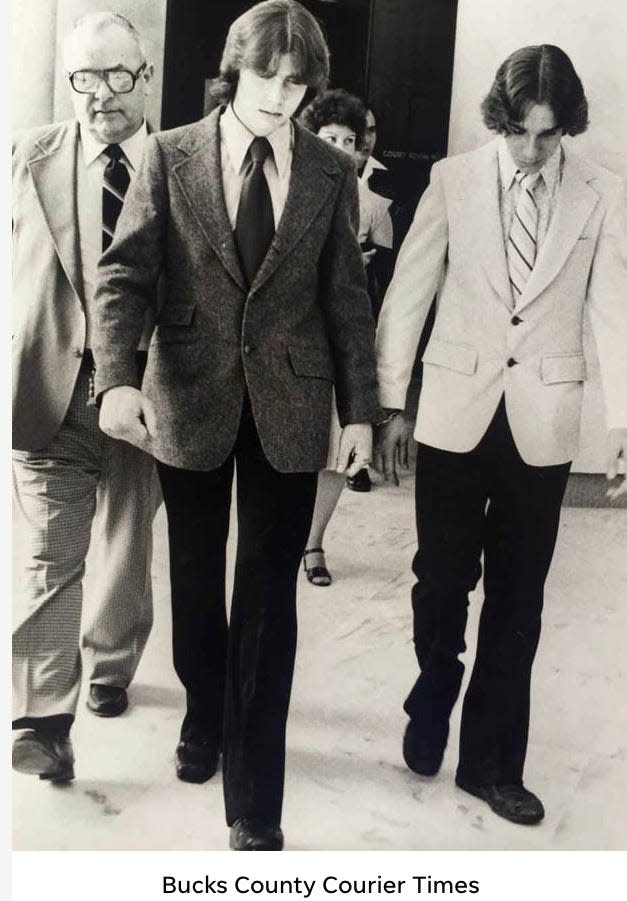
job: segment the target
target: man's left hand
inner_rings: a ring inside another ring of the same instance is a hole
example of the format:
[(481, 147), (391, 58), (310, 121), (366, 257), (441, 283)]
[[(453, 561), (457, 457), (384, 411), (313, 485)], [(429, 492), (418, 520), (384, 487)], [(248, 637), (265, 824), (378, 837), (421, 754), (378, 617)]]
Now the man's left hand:
[(342, 431), (340, 441), (336, 470), (341, 473), (345, 473), (349, 477), (353, 477), (362, 469), (372, 462), (372, 427), (370, 423), (359, 423), (346, 425)]
[(627, 494), (627, 477), (625, 473), (625, 467), (627, 463), (627, 428), (620, 429), (613, 429), (609, 432), (607, 446), (607, 461), (606, 478), (610, 483), (618, 478), (618, 484), (610, 486), (605, 495), (612, 500)]

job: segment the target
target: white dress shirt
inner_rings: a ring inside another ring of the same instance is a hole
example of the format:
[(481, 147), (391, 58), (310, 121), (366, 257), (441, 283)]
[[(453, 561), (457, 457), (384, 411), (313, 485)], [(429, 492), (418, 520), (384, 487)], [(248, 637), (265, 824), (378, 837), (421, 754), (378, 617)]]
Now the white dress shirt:
[(359, 181), (367, 183), (372, 174), (377, 170), (388, 171), (388, 168), (371, 155), (370, 155), (365, 164), (359, 177)]
[[(247, 129), (238, 118), (230, 104), (220, 118), (221, 156), (223, 186), (227, 212), (231, 227), (235, 228), (237, 213), (246, 167), (246, 155), (255, 135)], [(270, 193), (276, 230), (284, 209), (289, 189), (293, 149), (293, 126), (289, 120), (266, 137), (274, 151), (265, 158), (263, 169)]]
[(360, 243), (368, 241), (388, 249), (393, 247), (393, 227), (389, 212), (391, 201), (371, 191), (366, 181), (359, 179), (358, 184), (359, 208), (359, 226), (358, 239)]
[[(97, 267), (102, 251), (102, 198), (104, 171), (109, 159), (103, 152), (107, 145), (97, 140), (88, 130), (81, 127), (79, 150), (77, 164), (77, 205), (84, 298), (86, 317), (86, 347), (91, 347), (91, 331), (90, 327), (91, 311), (96, 284)], [(120, 143), (123, 154), (123, 160), (132, 179), (141, 161), (147, 137), (147, 130), (145, 121), (131, 137)]]
[[(547, 234), (559, 191), (563, 155), (560, 143), (540, 171), (540, 176), (533, 193), (538, 209), (538, 220), (537, 241), (538, 255)], [(509, 152), (504, 138), (500, 136), (498, 141), (497, 150), (499, 169), (502, 226), (505, 246), (507, 245), (513, 218), (522, 188), (515, 178), (518, 169)]]

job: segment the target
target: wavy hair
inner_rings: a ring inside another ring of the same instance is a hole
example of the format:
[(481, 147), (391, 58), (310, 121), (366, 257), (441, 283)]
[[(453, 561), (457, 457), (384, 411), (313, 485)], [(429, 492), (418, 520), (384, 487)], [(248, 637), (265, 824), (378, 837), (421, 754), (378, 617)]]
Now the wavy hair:
[(483, 101), (481, 107), (484, 122), (488, 129), (501, 134), (510, 134), (514, 125), (522, 123), (530, 104), (546, 104), (551, 107), (557, 124), (565, 134), (576, 135), (585, 131), (588, 125), (588, 107), (582, 84), (568, 55), (557, 46), (544, 44), (524, 47), (511, 54), (499, 67), (490, 91)]
[(330, 60), (329, 51), (321, 28), (314, 16), (295, 0), (266, 0), (251, 8), (232, 23), (227, 36), (220, 65), (219, 75), (210, 86), (211, 95), (220, 103), (228, 103), (234, 98), (241, 68), (249, 68), (259, 74), (274, 73), (278, 68), (281, 56), (288, 54), (293, 56), (296, 68), (295, 74), (298, 81), (308, 87), (303, 103), (309, 102), (319, 91), (324, 90), (328, 81)]

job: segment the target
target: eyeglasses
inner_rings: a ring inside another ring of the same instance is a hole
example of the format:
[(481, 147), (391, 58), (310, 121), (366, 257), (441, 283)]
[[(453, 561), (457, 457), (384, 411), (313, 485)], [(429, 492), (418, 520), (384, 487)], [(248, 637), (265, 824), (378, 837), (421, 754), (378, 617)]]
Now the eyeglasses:
[(68, 74), (71, 86), (75, 92), (82, 94), (92, 94), (96, 92), (101, 82), (105, 82), (109, 89), (116, 94), (124, 94), (132, 92), (141, 73), (146, 67), (147, 63), (145, 61), (135, 73), (126, 69), (90, 70), (92, 69), (77, 70)]

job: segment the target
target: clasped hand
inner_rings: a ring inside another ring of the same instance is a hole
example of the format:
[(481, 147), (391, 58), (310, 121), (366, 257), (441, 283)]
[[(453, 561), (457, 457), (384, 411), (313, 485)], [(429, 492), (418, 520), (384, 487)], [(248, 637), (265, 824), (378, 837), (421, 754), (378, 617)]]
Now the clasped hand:
[(130, 386), (117, 386), (106, 391), (103, 396), (100, 412), (99, 423), (101, 430), (112, 438), (125, 441), (145, 451), (150, 452), (152, 437), (155, 433), (156, 418), (153, 406), (149, 399), (137, 389)]
[(341, 434), (336, 469), (339, 473), (344, 473), (349, 477), (353, 477), (363, 468), (370, 464), (372, 460), (372, 427), (370, 423), (347, 424), (343, 429)]
[(394, 485), (399, 486), (397, 468), (407, 471), (409, 467), (408, 454), (409, 440), (412, 430), (412, 425), (402, 414), (394, 416), (390, 421), (378, 427), (375, 441), (374, 466), (377, 471), (384, 475), (386, 481), (391, 481)]

